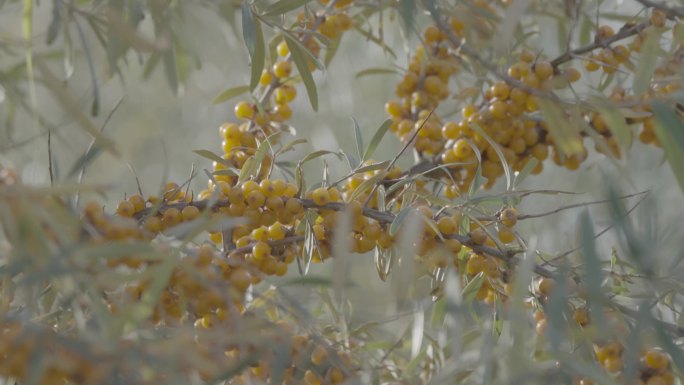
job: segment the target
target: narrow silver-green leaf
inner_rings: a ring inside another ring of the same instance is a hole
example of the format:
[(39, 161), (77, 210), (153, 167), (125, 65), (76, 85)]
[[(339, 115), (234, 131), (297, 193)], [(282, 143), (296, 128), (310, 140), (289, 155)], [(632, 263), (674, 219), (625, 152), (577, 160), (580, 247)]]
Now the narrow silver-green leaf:
[(207, 150), (193, 150), (194, 153), (203, 157), (219, 163), (226, 166), (232, 166), (232, 163), (211, 151)]
[(278, 16), (301, 7), (312, 0), (280, 0), (266, 8), (262, 15), (265, 16)]
[(318, 111), (318, 98), (316, 86), (311, 73), (309, 70), (308, 63), (306, 56), (299, 44), (292, 38), (288, 36), (284, 36), (286, 41), (292, 58), (296, 65), (299, 73), (305, 86), (309, 100), (314, 111)]
[(401, 226), (403, 221), (405, 220), (407, 216), (413, 209), (413, 207), (407, 206), (402, 209), (396, 216), (390, 225), (389, 232), (390, 236), (393, 236), (397, 234)]
[(246, 92), (250, 91), (250, 86), (236, 86), (238, 87), (233, 87), (225, 90), (218, 94), (212, 101), (213, 104), (217, 104), (225, 102), (229, 100)]
[(357, 155), (361, 158), (364, 153), (364, 148), (363, 139), (360, 127), (356, 119), (352, 117), (352, 122), (353, 120), (355, 138), (357, 153)]
[(672, 109), (662, 102), (658, 101), (654, 101), (652, 106), (656, 119), (656, 134), (664, 150), (667, 159), (673, 172), (679, 183), (681, 189), (684, 193), (684, 122), (675, 113)]
[(371, 157), (384, 136), (391, 126), (392, 124), (392, 120), (387, 118), (376, 131), (369, 144), (366, 148), (361, 161), (366, 161)]
[(640, 53), (636, 71), (634, 75), (632, 86), (635, 96), (640, 96), (649, 89), (652, 76), (656, 68), (658, 59), (658, 55), (661, 33), (653, 28), (646, 30), (647, 36), (642, 46)]
[(368, 68), (358, 72), (355, 76), (357, 79), (363, 77), (373, 75), (395, 75), (398, 73), (396, 70), (389, 68), (385, 68), (376, 67), (372, 68)]

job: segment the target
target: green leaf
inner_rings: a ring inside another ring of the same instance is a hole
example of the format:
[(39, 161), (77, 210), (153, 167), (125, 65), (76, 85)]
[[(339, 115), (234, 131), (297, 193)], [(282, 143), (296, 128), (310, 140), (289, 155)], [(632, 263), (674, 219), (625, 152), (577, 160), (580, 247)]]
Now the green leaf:
[(370, 164), (359, 168), (355, 170), (355, 174), (363, 173), (387, 168), (391, 161), (387, 160), (382, 162)]
[(258, 19), (255, 18), (252, 10), (247, 1), (243, 1), (242, 8), (243, 38), (250, 54), (251, 64), (250, 90), (254, 90), (258, 84), (265, 64), (265, 45), (261, 23)]
[(684, 192), (684, 123), (675, 113), (672, 109), (662, 102), (655, 100), (652, 104), (652, 108), (656, 118), (655, 130), (658, 138), (664, 150), (665, 156), (669, 163), (682, 191)]
[(368, 160), (372, 155), (384, 136), (391, 126), (393, 121), (390, 119), (386, 119), (376, 131), (364, 153), (362, 158), (362, 162)]
[(312, 0), (281, 0), (271, 5), (263, 12), (262, 16), (278, 16), (301, 7)]
[(402, 209), (396, 216), (390, 225), (389, 232), (390, 236), (393, 236), (397, 234), (400, 228), (402, 223), (406, 218), (409, 213), (413, 210), (413, 207), (409, 206), (403, 208)]
[(581, 152), (583, 148), (582, 140), (579, 134), (577, 125), (570, 122), (565, 113), (556, 103), (541, 98), (537, 101), (547, 123), (549, 131), (557, 147), (565, 156), (569, 156)]
[(372, 68), (368, 68), (358, 72), (355, 76), (357, 79), (365, 76), (376, 75), (395, 75), (399, 73), (395, 70), (390, 68), (385, 68), (376, 67)]
[(223, 91), (215, 97), (212, 101), (213, 104), (219, 104), (229, 100), (246, 92), (250, 91), (250, 86), (239, 86), (237, 87), (230, 88)]
[(641, 49), (636, 71), (634, 75), (632, 86), (635, 96), (639, 96), (648, 90), (652, 77), (657, 65), (659, 47), (661, 34), (657, 30), (651, 29), (646, 29), (647, 35)]
[(413, 28), (415, 14), (416, 12), (416, 5), (414, 0), (401, 0), (400, 10), (400, 14), (403, 22), (404, 29), (407, 34), (411, 32)]
[(316, 86), (311, 73), (309, 70), (306, 55), (296, 40), (286, 35), (285, 37), (291, 56), (297, 67), (300, 75), (305, 86), (309, 100), (314, 111), (318, 111), (318, 98)]
[(516, 174), (513, 184), (514, 189), (519, 186), (537, 165), (539, 162), (537, 158), (531, 158), (525, 165), (521, 171)]
[(194, 153), (210, 160), (215, 161), (223, 165), (231, 167), (233, 166), (232, 163), (211, 151), (207, 150), (193, 150)]
[(485, 138), (490, 145), (495, 151), (499, 159), (502, 164), (506, 178), (506, 190), (510, 191), (513, 186), (512, 183), (512, 174), (510, 168), (510, 166), (507, 161), (501, 150), (500, 145), (493, 140), (478, 124), (471, 125), (481, 136)]
[(352, 122), (353, 120), (355, 138), (357, 153), (357, 154), (360, 158), (364, 152), (363, 136), (362, 135), (360, 127), (356, 119), (352, 117)]
[(359, 196), (367, 191), (369, 191), (378, 183), (384, 179), (386, 172), (381, 172), (363, 181), (352, 193), (348, 201), (352, 201)]
[(625, 118), (618, 109), (604, 108), (599, 110), (601, 116), (608, 126), (612, 134), (617, 138), (618, 142), (622, 148), (627, 148), (631, 145), (633, 134), (632, 136), (632, 131), (626, 123)]
[(301, 138), (289, 142), (284, 145), (277, 151), (276, 156), (286, 152), (290, 150), (295, 146), (299, 144), (303, 144), (309, 142), (305, 139)]
[(484, 272), (480, 272), (468, 282), (462, 291), (462, 297), (466, 303), (470, 303), (474, 300), (475, 296), (480, 289), (484, 281)]
[(245, 162), (243, 166), (240, 171), (240, 175), (238, 177), (238, 182), (236, 183), (240, 184), (244, 182), (249, 179), (250, 176), (252, 176), (257, 168), (257, 165), (253, 157), (249, 157)]
[(341, 41), (341, 37), (338, 37), (337, 39), (331, 40), (327, 46), (325, 51), (324, 60), (323, 65), (324, 63), (325, 69), (329, 67), (334, 57), (338, 51)]

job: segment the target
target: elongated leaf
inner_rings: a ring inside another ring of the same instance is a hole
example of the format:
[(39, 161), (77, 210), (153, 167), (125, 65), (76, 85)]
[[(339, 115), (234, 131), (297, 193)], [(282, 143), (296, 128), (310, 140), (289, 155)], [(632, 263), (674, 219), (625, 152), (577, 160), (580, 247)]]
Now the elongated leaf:
[(289, 142), (284, 145), (277, 151), (276, 156), (285, 152), (289, 151), (299, 144), (303, 144), (309, 142), (305, 139), (301, 138)]
[(401, 0), (400, 14), (403, 22), (404, 29), (407, 34), (411, 32), (413, 28), (414, 20), (416, 11), (416, 7), (415, 0)]
[(512, 183), (512, 175), (510, 167), (506, 159), (501, 150), (500, 145), (493, 140), (480, 126), (476, 124), (472, 126), (479, 134), (485, 138), (490, 145), (495, 151), (503, 167), (506, 178), (506, 190), (510, 191), (513, 186)]
[(406, 218), (409, 213), (413, 210), (413, 208), (409, 206), (403, 208), (402, 209), (396, 216), (390, 225), (389, 232), (390, 236), (393, 236), (397, 234), (403, 222)]
[(366, 148), (361, 161), (366, 161), (371, 157), (384, 136), (392, 124), (392, 120), (387, 118), (376, 131), (369, 144)]
[(247, 1), (243, 1), (242, 6), (243, 37), (249, 53), (251, 62), (250, 90), (254, 90), (258, 84), (265, 64), (265, 43), (261, 23), (254, 15), (252, 10)]
[(554, 102), (542, 99), (539, 99), (539, 106), (542, 111), (552, 137), (556, 145), (565, 156), (569, 156), (581, 152), (583, 147), (581, 138), (578, 131), (577, 125), (571, 124), (570, 120), (566, 117), (565, 112)]
[(236, 87), (230, 88), (223, 91), (215, 97), (212, 101), (213, 104), (217, 104), (222, 103), (229, 100), (234, 97), (238, 96), (246, 92), (250, 91), (250, 86), (240, 86)]
[(311, 73), (309, 70), (308, 63), (306, 56), (299, 44), (292, 38), (288, 36), (284, 36), (286, 41), (292, 58), (296, 65), (299, 73), (305, 86), (310, 103), (314, 111), (318, 111), (318, 98), (316, 86)]
[(384, 68), (377, 67), (373, 68), (369, 68), (358, 72), (355, 76), (357, 79), (363, 77), (373, 75), (395, 75), (398, 73), (396, 70), (389, 68)]
[(677, 116), (673, 110), (660, 101), (656, 101), (651, 104), (656, 117), (656, 133), (660, 142), (663, 147), (666, 157), (680, 185), (680, 189), (684, 192), (684, 122)]
[(471, 279), (463, 289), (462, 294), (461, 294), (466, 303), (470, 303), (474, 300), (475, 296), (480, 289), (484, 281), (484, 272), (481, 272)]
[(387, 160), (382, 162), (370, 164), (359, 168), (355, 170), (355, 173), (363, 173), (377, 170), (384, 169), (388, 166), (391, 161)]
[(521, 171), (516, 174), (513, 184), (514, 189), (519, 186), (537, 165), (539, 162), (537, 158), (531, 158), (525, 165)]
[(639, 96), (646, 92), (650, 85), (651, 79), (657, 65), (659, 46), (661, 34), (657, 30), (651, 29), (647, 29), (647, 36), (642, 46), (636, 71), (634, 75), (632, 87), (634, 91), (635, 96)]
[(354, 128), (356, 147), (357, 151), (357, 155), (361, 158), (364, 153), (364, 149), (363, 138), (360, 127), (356, 119), (352, 117)]
[(355, 200), (359, 196), (364, 193), (371, 190), (374, 186), (382, 180), (386, 174), (386, 172), (381, 172), (363, 181), (352, 193), (349, 199), (351, 201)]
[(203, 157), (219, 163), (226, 166), (232, 166), (232, 163), (211, 151), (207, 150), (193, 150), (194, 153)]
[(631, 144), (633, 135), (630, 127), (626, 124), (625, 117), (616, 109), (605, 108), (600, 110), (601, 117), (604, 119), (611, 132), (617, 139), (621, 147), (627, 149)]
[(329, 67), (333, 59), (337, 53), (341, 42), (341, 37), (338, 37), (338, 38), (331, 40), (327, 46), (325, 52), (323, 64), (324, 64), (325, 68)]
[(265, 16), (278, 16), (301, 7), (312, 0), (281, 0), (266, 8), (262, 15)]

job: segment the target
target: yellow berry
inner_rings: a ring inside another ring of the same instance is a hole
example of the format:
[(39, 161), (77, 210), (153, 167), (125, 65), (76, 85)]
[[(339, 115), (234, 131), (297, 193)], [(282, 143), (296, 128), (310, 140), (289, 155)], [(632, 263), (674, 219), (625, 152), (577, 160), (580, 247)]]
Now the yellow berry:
[(319, 187), (312, 192), (312, 200), (313, 200), (315, 204), (320, 206), (328, 204), (330, 201), (330, 195), (327, 189), (322, 187)]
[(277, 46), (277, 54), (282, 57), (284, 57), (288, 56), (290, 52), (287, 44), (286, 41), (281, 41)]
[(238, 103), (235, 107), (235, 114), (237, 118), (244, 119), (252, 119), (254, 115), (255, 111), (254, 107), (249, 103), (244, 101)]
[(129, 201), (121, 201), (118, 205), (117, 209), (116, 211), (119, 216), (128, 218), (133, 216), (135, 212), (135, 206)]
[(273, 67), (273, 72), (276, 77), (280, 79), (284, 78), (289, 77), (292, 71), (292, 64), (288, 61), (278, 61), (280, 62), (275, 63)]
[(256, 242), (253, 247), (252, 249), (252, 253), (255, 259), (260, 260), (265, 258), (270, 255), (271, 251), (271, 247), (268, 243), (262, 242)]
[(195, 206), (187, 206), (181, 210), (181, 217), (183, 221), (189, 221), (197, 218), (200, 214), (200, 210)]

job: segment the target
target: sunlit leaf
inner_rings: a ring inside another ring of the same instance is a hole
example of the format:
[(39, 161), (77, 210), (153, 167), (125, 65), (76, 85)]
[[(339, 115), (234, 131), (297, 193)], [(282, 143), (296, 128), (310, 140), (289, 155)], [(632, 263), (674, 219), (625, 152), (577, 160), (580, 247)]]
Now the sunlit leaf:
[(310, 103), (314, 111), (318, 111), (318, 96), (316, 86), (309, 68), (307, 59), (303, 49), (290, 36), (285, 36), (291, 56), (297, 67), (299, 73), (305, 86)]

